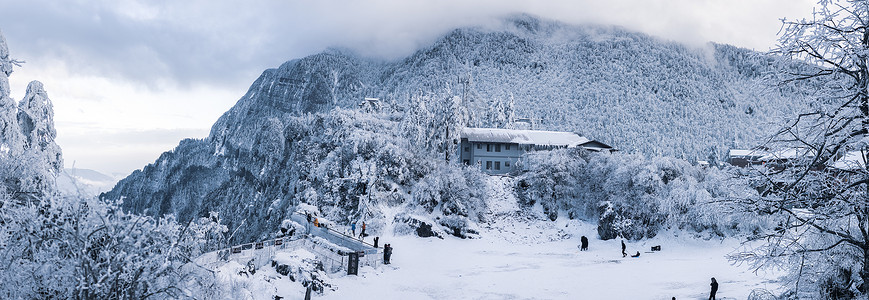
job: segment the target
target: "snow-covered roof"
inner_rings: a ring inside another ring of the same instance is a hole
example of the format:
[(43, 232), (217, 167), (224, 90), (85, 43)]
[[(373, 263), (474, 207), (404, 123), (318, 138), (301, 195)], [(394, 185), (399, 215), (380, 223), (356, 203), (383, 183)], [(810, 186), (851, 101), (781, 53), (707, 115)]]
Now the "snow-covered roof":
[(799, 148), (794, 148), (790, 149), (787, 149), (769, 152), (764, 153), (760, 160), (772, 160), (789, 159), (793, 159), (798, 157), (803, 154), (805, 154), (806, 150)]
[(729, 150), (729, 155), (732, 157), (745, 157), (750, 156), (759, 157), (758, 160), (763, 161), (775, 160), (790, 159), (796, 158), (804, 154), (806, 154), (806, 150), (802, 148), (792, 148), (788, 149), (778, 150), (773, 151), (757, 149), (733, 149)]
[(729, 154), (731, 157), (736, 156), (759, 156), (763, 155), (762, 151), (758, 150), (748, 149), (729, 149)]
[(476, 142), (511, 143), (530, 145), (540, 145), (565, 146), (574, 147), (589, 142), (590, 140), (575, 133), (570, 132), (523, 130), (500, 129), (494, 128), (464, 128), (461, 133), (461, 137), (469, 141)]
[(833, 163), (833, 167), (838, 169), (847, 170), (853, 170), (864, 169), (866, 166), (865, 156), (864, 158), (862, 151), (849, 151), (841, 158)]

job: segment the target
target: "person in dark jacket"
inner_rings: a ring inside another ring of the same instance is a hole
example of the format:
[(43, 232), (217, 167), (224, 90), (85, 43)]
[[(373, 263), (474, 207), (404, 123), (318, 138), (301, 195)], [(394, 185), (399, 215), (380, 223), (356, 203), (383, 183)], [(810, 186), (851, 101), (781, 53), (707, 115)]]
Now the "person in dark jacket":
[(716, 295), (718, 288), (718, 284), (715, 278), (713, 278), (715, 277), (711, 278), (711, 282), (710, 287), (711, 285), (711, 290), (709, 300), (714, 300), (716, 299)]
[(621, 243), (621, 245), (623, 257), (626, 257), (627, 255), (626, 250), (626, 246), (624, 240), (622, 240)]
[(392, 248), (390, 244), (385, 244), (384, 247), (384, 255), (383, 260), (384, 258), (384, 264), (390, 264), (390, 261), (392, 252)]
[(586, 236), (581, 236), (581, 246), (580, 250), (583, 251), (587, 251), (588, 249), (588, 244), (589, 244), (588, 240)]

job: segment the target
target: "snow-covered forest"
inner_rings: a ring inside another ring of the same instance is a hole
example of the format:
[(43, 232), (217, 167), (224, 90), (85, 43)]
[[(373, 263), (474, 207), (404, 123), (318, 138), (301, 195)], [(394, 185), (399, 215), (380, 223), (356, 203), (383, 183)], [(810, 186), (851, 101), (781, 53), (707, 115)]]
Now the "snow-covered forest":
[[(275, 254), (270, 265), (241, 265), (230, 259), (236, 245), (254, 243), (258, 248), (306, 241), (300, 233), (319, 223), (340, 235), (363, 223), (371, 235), (388, 237), (418, 251), (468, 245), (476, 260), (502, 249), (479, 249), (482, 240), (532, 256), (540, 266), (542, 243), (557, 248), (554, 261), (580, 236), (614, 249), (627, 241), (635, 252), (662, 242), (686, 259), (667, 254), (659, 256), (670, 264), (697, 259), (698, 248), (724, 244), (728, 249), (714, 249), (716, 264), (726, 276), (747, 276), (749, 270), (771, 270), (776, 279), (732, 279), (724, 284), (751, 283), (737, 293), (776, 298), (857, 298), (869, 295), (869, 206), (866, 202), (869, 108), (866, 57), (869, 14), (866, 4), (855, 2), (842, 7), (822, 3), (818, 20), (787, 22), (778, 50), (764, 54), (717, 43), (698, 49), (614, 27), (563, 24), (526, 15), (512, 16), (496, 26), (457, 29), (407, 57), (390, 62), (367, 58), (339, 48), (296, 60), (265, 71), (235, 105), (218, 119), (205, 139), (187, 139), (97, 197), (58, 188), (64, 162), (54, 126), (52, 103), (40, 81), (31, 83), (23, 100), (11, 100), (7, 76), (22, 63), (12, 58), (1, 35), (0, 40), (0, 298), (264, 298), (311, 288), (320, 296), (341, 295), (339, 282), (353, 289), (355, 282), (330, 272), (335, 260), (315, 251), (318, 246), (343, 255), (350, 250), (321, 237), (311, 238), (313, 246)], [(522, 157), (516, 172), (500, 177), (483, 174), (478, 166), (461, 164), (455, 156), (462, 127), (514, 128), (516, 118), (531, 118), (535, 129), (572, 131), (617, 147), (617, 152), (590, 152), (578, 147), (533, 151)], [(796, 156), (744, 169), (725, 163), (727, 149), (756, 147), (775, 150), (799, 149)], [(628, 254), (610, 256), (597, 248), (585, 267), (603, 271)], [(402, 268), (368, 263), (360, 280), (386, 277)], [(379, 97), (377, 106), (359, 104), (364, 97)], [(307, 214), (309, 224), (292, 218), (294, 213)], [(678, 287), (667, 287), (684, 295), (697, 296)], [(452, 296), (451, 292), (425, 292), (429, 295)]]

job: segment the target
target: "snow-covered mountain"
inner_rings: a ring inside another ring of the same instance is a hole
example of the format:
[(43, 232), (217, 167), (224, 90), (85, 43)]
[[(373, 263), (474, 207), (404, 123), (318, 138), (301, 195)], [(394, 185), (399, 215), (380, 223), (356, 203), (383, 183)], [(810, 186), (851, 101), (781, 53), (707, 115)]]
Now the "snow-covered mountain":
[(17, 102), (10, 98), (8, 78), (17, 62), (11, 58), (4, 38), (0, 33), (0, 178), (4, 178), (0, 185), (0, 192), (10, 193), (15, 199), (54, 191), (53, 180), (63, 167), (62, 149), (55, 143), (56, 132), (53, 119), (53, 105), (40, 81), (29, 82), (24, 98)]
[[(508, 115), (534, 118), (538, 129), (575, 131), (626, 151), (715, 161), (721, 159), (729, 148), (753, 146), (784, 117), (807, 106), (803, 91), (775, 89), (764, 83), (764, 77), (780, 67), (776, 58), (726, 45), (710, 44), (702, 50), (614, 27), (586, 25), (576, 26), (521, 15), (506, 19), (501, 25), (457, 29), (406, 58), (392, 61), (361, 57), (345, 50), (332, 50), (284, 63), (279, 68), (266, 70), (253, 84), (247, 93), (214, 124), (208, 139), (181, 141), (178, 147), (122, 180), (101, 198), (124, 199), (125, 209), (159, 215), (173, 213), (185, 220), (217, 210), (230, 228), (241, 228), (235, 239), (251, 239), (268, 228), (275, 229), (286, 213), (284, 208), (302, 202), (317, 204), (340, 222), (361, 218), (382, 218), (376, 207), (388, 203), (407, 203), (401, 199), (423, 197), (448, 189), (462, 192), (454, 199), (413, 204), (444, 213), (443, 224), (453, 230), (462, 229), (461, 220), (445, 218), (451, 214), (473, 219), (475, 208), (463, 202), (448, 202), (480, 199), (479, 191), (467, 186), (477, 176), (459, 171), (444, 171), (435, 165), (436, 158), (416, 150), (422, 146), (409, 140), (400, 116), (424, 106), (436, 106), (439, 99), (458, 99), (465, 113), (464, 123), (471, 126), (499, 126), (505, 109), (514, 108)], [(379, 97), (385, 106), (380, 117), (347, 110), (330, 111), (335, 107), (354, 108), (363, 97)], [(461, 181), (441, 180), (463, 176), (472, 180)], [(413, 224), (413, 216), (398, 216)]]

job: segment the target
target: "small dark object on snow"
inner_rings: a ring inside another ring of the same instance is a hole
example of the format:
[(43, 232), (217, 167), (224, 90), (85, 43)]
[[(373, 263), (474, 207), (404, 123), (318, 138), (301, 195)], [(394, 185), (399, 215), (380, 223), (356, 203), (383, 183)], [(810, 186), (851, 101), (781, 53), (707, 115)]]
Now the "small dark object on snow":
[(655, 245), (657, 246), (652, 246), (651, 249), (651, 251), (661, 251), (661, 246), (659, 245)]
[(589, 242), (586, 236), (581, 236), (581, 246), (580, 250), (582, 251), (586, 251), (588, 250), (588, 246)]
[(255, 262), (254, 259), (252, 259), (248, 261), (246, 265), (247, 267), (247, 272), (251, 274), (251, 275), (255, 274), (256, 270)]
[(281, 300), (284, 298), (281, 296), (275, 295), (274, 298), (274, 300)]
[(280, 264), (275, 268), (277, 273), (283, 275), (283, 276), (287, 276), (289, 274), (290, 270), (290, 269), (289, 265), (284, 264)]
[(630, 256), (635, 258), (640, 256), (640, 252), (638, 251), (635, 255), (632, 255)]
[(374, 248), (378, 248), (379, 237), (374, 237), (374, 242), (373, 244)]
[(419, 224), (419, 227), (417, 227), (416, 232), (419, 237), (431, 237), (436, 236), (432, 228), (432, 226), (426, 223), (423, 223)]

